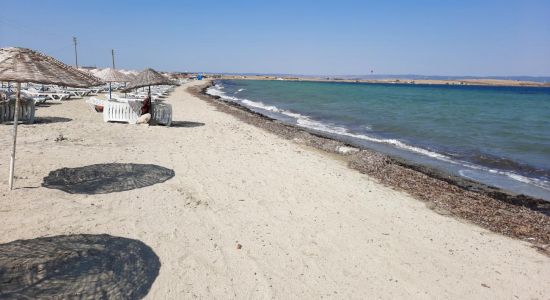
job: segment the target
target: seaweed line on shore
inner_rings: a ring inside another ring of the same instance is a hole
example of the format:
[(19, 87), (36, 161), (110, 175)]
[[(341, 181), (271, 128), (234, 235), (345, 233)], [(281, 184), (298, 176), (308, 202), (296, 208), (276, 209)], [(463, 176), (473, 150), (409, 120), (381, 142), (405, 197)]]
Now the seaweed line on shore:
[(380, 153), (371, 149), (359, 148), (303, 128), (287, 124), (253, 111), (237, 103), (223, 100), (219, 97), (207, 94), (206, 90), (214, 84), (211, 80), (208, 84), (186, 88), (190, 93), (211, 104), (220, 111), (231, 114), (240, 120), (268, 131), (286, 139), (338, 155), (348, 163), (349, 167), (376, 179), (381, 183), (398, 190), (405, 191), (417, 199), (424, 201), (429, 208), (440, 214), (461, 218), (497, 233), (529, 242), (539, 251), (550, 256), (550, 202), (523, 195), (517, 195), (476, 182)]

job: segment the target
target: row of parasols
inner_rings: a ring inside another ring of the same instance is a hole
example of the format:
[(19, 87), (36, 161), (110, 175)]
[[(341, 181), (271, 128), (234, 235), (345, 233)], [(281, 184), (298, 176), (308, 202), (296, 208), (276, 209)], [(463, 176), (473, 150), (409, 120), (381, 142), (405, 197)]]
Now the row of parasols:
[(9, 47), (7, 48), (0, 48), (0, 81), (15, 82), (17, 86), (13, 127), (13, 142), (12, 151), (10, 156), (9, 175), (9, 190), (13, 189), (18, 120), (20, 103), (21, 83), (26, 83), (49, 84), (61, 86), (81, 88), (103, 85), (109, 83), (111, 95), (111, 82), (129, 82), (124, 90), (129, 90), (148, 86), (150, 91), (150, 86), (161, 85), (175, 85), (173, 81), (152, 69), (147, 69), (143, 71), (131, 80), (123, 73), (113, 69), (108, 69), (104, 70), (99, 74), (101, 78), (67, 65), (59, 61), (52, 57), (30, 49), (15, 47)]

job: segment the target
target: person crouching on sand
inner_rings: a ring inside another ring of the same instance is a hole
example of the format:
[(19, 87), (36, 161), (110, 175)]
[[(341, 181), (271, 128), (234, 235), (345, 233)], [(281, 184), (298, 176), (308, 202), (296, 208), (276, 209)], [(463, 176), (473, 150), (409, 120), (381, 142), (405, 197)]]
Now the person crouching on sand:
[(149, 124), (149, 122), (151, 118), (150, 107), (151, 109), (151, 100), (150, 96), (147, 96), (144, 100), (142, 104), (141, 111), (141, 115), (138, 119), (136, 123), (137, 124)]

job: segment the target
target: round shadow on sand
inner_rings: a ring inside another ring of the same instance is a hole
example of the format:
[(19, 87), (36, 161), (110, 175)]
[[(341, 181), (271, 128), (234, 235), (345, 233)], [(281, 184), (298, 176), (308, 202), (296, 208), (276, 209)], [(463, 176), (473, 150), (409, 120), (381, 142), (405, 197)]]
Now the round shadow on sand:
[(137, 240), (105, 235), (62, 235), (28, 240), (19, 240), (4, 244), (0, 244), (0, 299), (140, 299), (146, 296), (159, 273), (160, 265), (159, 259), (149, 246)]
[(79, 194), (102, 194), (116, 192), (126, 191), (149, 186), (166, 181), (175, 176), (175, 174), (173, 170), (160, 166), (149, 164), (132, 164), (110, 163), (108, 164), (98, 164), (75, 168), (64, 168), (52, 171), (43, 180), (42, 186), (49, 188), (58, 189), (62, 190), (68, 193)]

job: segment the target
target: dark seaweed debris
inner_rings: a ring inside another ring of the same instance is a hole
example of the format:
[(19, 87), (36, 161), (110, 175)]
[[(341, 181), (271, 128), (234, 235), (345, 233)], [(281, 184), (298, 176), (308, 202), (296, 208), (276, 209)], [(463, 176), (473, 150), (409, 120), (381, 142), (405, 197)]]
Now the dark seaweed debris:
[(272, 119), (233, 102), (225, 101), (219, 97), (209, 95), (205, 92), (211, 84), (206, 86), (189, 87), (188, 91), (215, 106), (218, 110), (232, 115), (243, 121), (276, 134), (281, 137), (331, 153), (336, 154), (347, 161), (350, 167), (370, 176), (395, 189), (404, 191), (418, 199), (425, 202), (428, 207), (441, 214), (461, 218), (497, 233), (531, 242), (536, 249), (550, 256), (550, 202), (523, 195), (516, 195), (499, 189), (423, 166), (418, 165), (368, 149), (342, 154), (339, 148), (350, 145), (335, 139)]

